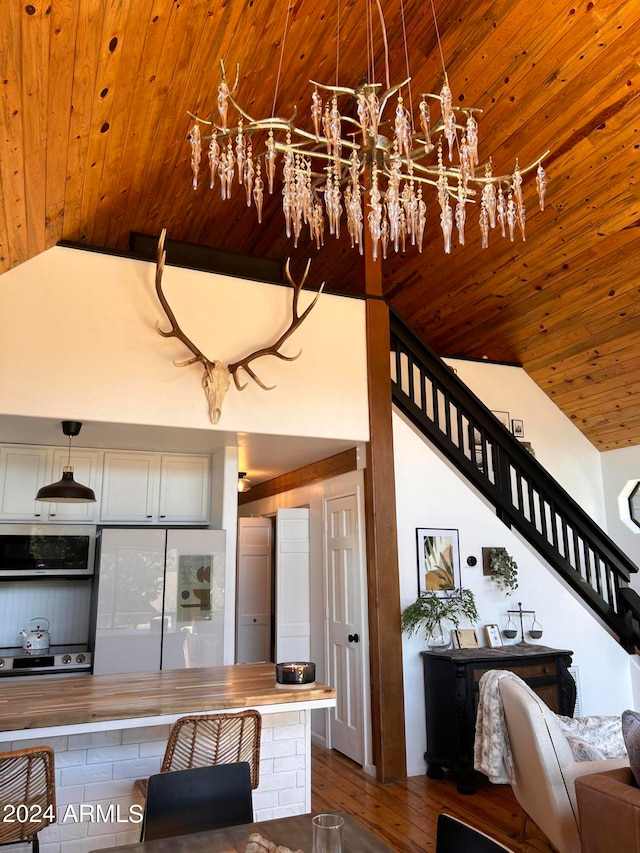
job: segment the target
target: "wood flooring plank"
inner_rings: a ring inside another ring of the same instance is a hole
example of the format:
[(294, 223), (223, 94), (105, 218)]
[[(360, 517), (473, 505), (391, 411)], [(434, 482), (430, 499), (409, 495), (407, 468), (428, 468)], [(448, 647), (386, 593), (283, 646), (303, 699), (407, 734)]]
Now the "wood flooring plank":
[(458, 792), (453, 774), (446, 773), (443, 780), (432, 780), (425, 775), (411, 777), (405, 781), (383, 784), (368, 775), (355, 763), (334, 750), (327, 750), (314, 745), (312, 749), (312, 812), (342, 809), (356, 816), (358, 820), (399, 853), (414, 853), (418, 851), (435, 852), (437, 815), (443, 812), (462, 819), (498, 840), (516, 853), (553, 853), (548, 841), (536, 826), (529, 820), (524, 843), (519, 842), (522, 812), (509, 785), (493, 785), (486, 780), (482, 780), (475, 795), (463, 795)]

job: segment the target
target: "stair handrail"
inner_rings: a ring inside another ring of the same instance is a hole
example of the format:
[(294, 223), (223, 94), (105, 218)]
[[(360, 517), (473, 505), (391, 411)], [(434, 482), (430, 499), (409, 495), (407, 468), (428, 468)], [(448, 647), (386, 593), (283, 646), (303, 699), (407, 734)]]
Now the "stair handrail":
[[(498, 516), (507, 524), (514, 527), (596, 612), (620, 638), (621, 644), (631, 652), (640, 642), (640, 599), (636, 602), (633, 596), (620, 594), (638, 568), (572, 497), (495, 417), (487, 407), (440, 357), (408, 327), (395, 311), (390, 310), (392, 351), (396, 353), (395, 378), (392, 371), (392, 388), (393, 402), (473, 484), (495, 506)], [(579, 542), (589, 543), (584, 562), (590, 562), (592, 549), (597, 583), (584, 577), (557, 545), (557, 528), (550, 540), (546, 528), (542, 534), (534, 521), (526, 518), (522, 508), (514, 505), (512, 479), (526, 482), (530, 488), (529, 499), (535, 493), (553, 515), (552, 520), (554, 527), (561, 521), (567, 555), (567, 526), (572, 530), (576, 560), (579, 564)], [(442, 397), (445, 414), (445, 430), (435, 414), (430, 418), (414, 392), (414, 365), (424, 372)], [(457, 413), (457, 427), (461, 432), (474, 430), (481, 435), (485, 465), (480, 467), (464, 442), (454, 442), (451, 433), (451, 406)], [(492, 480), (486, 460), (487, 446), (495, 456), (491, 464)], [(402, 355), (413, 365), (402, 374)], [(601, 564), (606, 568), (605, 581), (606, 589), (602, 589)]]

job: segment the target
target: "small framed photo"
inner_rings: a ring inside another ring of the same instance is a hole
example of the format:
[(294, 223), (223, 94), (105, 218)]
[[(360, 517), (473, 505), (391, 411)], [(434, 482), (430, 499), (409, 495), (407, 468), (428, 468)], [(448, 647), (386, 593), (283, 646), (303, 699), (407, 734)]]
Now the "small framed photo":
[(417, 539), (418, 587), (419, 594), (425, 591), (433, 591), (445, 593), (460, 588), (461, 584), (458, 533), (458, 529), (443, 529), (420, 528), (416, 529)]
[(511, 428), (513, 435), (517, 438), (524, 438), (524, 425), (523, 420), (515, 419), (511, 419)]
[(475, 648), (479, 648), (479, 643), (476, 629), (470, 628), (464, 628), (462, 629), (456, 629), (451, 631), (451, 639), (453, 648), (460, 649)]
[(508, 431), (511, 424), (509, 412), (492, 410), (492, 413), (500, 422)]
[(499, 626), (496, 624), (489, 624), (485, 626), (485, 631), (488, 647), (494, 648), (502, 646), (502, 641)]

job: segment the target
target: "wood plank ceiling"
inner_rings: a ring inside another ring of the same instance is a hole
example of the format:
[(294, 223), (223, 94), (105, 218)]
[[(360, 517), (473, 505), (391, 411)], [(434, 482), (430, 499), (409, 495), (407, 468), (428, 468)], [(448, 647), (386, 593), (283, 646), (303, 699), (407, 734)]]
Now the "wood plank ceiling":
[[(426, 192), (428, 222), (423, 254), (411, 248), (384, 261), (384, 291), (391, 304), (439, 354), (518, 362), (600, 450), (640, 444), (640, 331), (638, 247), (640, 208), (637, 176), (640, 139), (640, 1), (631, 0), (433, 0), (455, 105), (480, 106), (480, 162), (492, 157), (496, 173), (510, 173), (517, 155), (522, 167), (550, 148), (545, 164), (549, 179), (546, 211), (539, 211), (532, 179), (526, 182), (527, 240), (512, 242), (491, 231), (489, 249), (481, 249), (477, 207), (468, 214), (467, 243), (444, 255), (435, 192)], [(187, 110), (209, 115), (215, 107), (221, 57), (230, 71), (240, 62), (239, 101), (254, 117), (271, 114), (288, 6), (273, 0), (5, 0), (0, 18), (2, 145), (0, 152), (0, 271), (5, 271), (65, 239), (124, 252), (131, 230), (155, 234), (165, 225), (170, 238), (279, 259), (291, 255), (294, 270), (301, 270), (307, 256), (313, 257), (312, 278), (337, 291), (362, 292), (357, 258), (344, 232), (339, 241), (327, 234), (320, 252), (305, 235), (296, 250), (284, 236), (279, 184), (273, 198), (266, 198), (263, 225), (258, 226), (239, 186), (224, 204), (203, 179), (195, 192), (190, 184)], [(367, 3), (363, 0), (291, 0), (275, 113), (290, 116), (294, 106), (310, 130), (311, 79), (334, 84), (336, 77), (336, 31), (339, 23), (339, 83), (355, 87), (367, 74)], [(413, 95), (441, 90), (442, 66), (430, 2), (403, 0)], [(383, 0), (392, 83), (407, 77), (400, 0)], [(375, 65), (380, 81), (385, 59), (375, 3), (371, 14)]]

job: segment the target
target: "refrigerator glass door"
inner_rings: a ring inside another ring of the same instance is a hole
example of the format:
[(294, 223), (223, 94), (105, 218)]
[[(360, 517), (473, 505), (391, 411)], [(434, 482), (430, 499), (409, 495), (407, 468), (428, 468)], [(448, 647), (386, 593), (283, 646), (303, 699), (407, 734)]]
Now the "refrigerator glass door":
[(163, 589), (164, 581), (166, 529), (104, 529), (101, 533), (100, 553), (98, 569), (98, 594), (94, 664), (94, 674), (152, 671), (160, 669), (163, 614)]
[(223, 641), (225, 589), (226, 533), (221, 530), (176, 530), (168, 530), (164, 610), (165, 621), (162, 648), (162, 669), (171, 669), (223, 665)]

